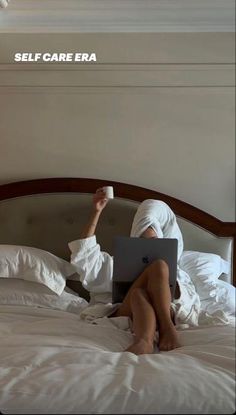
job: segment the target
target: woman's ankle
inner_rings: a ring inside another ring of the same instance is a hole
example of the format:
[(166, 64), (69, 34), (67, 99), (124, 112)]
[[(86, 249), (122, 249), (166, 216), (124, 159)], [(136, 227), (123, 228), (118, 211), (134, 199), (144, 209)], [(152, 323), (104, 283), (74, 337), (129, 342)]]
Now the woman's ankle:
[(137, 343), (142, 342), (146, 343), (150, 345), (153, 345), (154, 341), (154, 338), (149, 336), (147, 336), (143, 335), (145, 336), (138, 336), (140, 337), (135, 336), (134, 339), (134, 343)]
[(154, 349), (154, 345), (152, 341), (149, 339), (148, 339), (141, 337), (136, 337), (132, 345), (128, 347), (125, 351), (134, 353), (134, 354), (138, 355), (145, 354), (149, 354), (153, 353)]
[(170, 318), (169, 320), (163, 321), (158, 323), (158, 331), (162, 332), (168, 330), (174, 330), (172, 329), (176, 330), (175, 326), (172, 320)]

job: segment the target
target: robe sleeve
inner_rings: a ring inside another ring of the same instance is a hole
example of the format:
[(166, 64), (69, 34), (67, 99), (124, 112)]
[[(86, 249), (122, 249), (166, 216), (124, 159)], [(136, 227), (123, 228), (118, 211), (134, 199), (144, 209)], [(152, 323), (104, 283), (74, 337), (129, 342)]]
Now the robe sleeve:
[(80, 280), (84, 288), (91, 293), (112, 293), (113, 258), (108, 253), (102, 252), (99, 245), (96, 240), (96, 236), (94, 234), (93, 236), (86, 238), (73, 241), (68, 244), (71, 252), (71, 261), (80, 277)]

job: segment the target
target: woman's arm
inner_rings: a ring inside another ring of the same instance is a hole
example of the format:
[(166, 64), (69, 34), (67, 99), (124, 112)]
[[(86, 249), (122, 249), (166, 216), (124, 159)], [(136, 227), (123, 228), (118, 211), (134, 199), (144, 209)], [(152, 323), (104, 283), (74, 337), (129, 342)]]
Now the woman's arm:
[(81, 239), (87, 238), (93, 236), (95, 233), (98, 221), (103, 210), (107, 204), (108, 200), (105, 195), (105, 193), (102, 188), (98, 189), (97, 190), (93, 197), (93, 207), (92, 212), (90, 218), (88, 222), (85, 226), (81, 234)]
[[(69, 248), (71, 252), (71, 262), (74, 266), (77, 273), (77, 279), (79, 279), (85, 289), (91, 293), (111, 293), (112, 289), (113, 261), (112, 257), (107, 252), (101, 252), (99, 243), (97, 245), (95, 233), (97, 224), (101, 213), (108, 201), (103, 190), (99, 188), (93, 198), (93, 206), (89, 221), (85, 226), (80, 236), (80, 239), (73, 241), (69, 243)], [(104, 302), (104, 301), (101, 297), (99, 301)]]

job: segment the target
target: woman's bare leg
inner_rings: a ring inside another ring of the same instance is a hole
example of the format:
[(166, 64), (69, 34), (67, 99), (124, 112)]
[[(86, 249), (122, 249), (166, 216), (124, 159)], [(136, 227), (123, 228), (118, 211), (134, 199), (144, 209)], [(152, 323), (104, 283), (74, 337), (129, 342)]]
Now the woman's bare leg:
[(160, 260), (154, 262), (151, 267), (147, 284), (147, 292), (150, 298), (156, 313), (158, 323), (159, 339), (159, 349), (163, 351), (171, 350), (180, 346), (177, 332), (172, 320), (171, 311), (171, 294), (169, 286), (169, 269), (167, 263), (164, 261)]
[(121, 306), (113, 316), (129, 316), (133, 319), (131, 303), (133, 289), (141, 288), (146, 291), (147, 294), (151, 301), (151, 305), (155, 311), (156, 317), (158, 323), (159, 339), (159, 350), (170, 350), (180, 346), (178, 339), (178, 335), (172, 320), (170, 307), (171, 299), (169, 284), (169, 272), (168, 265), (162, 260), (157, 260), (147, 267), (141, 275), (137, 279), (131, 287), (126, 296)]
[(131, 293), (130, 300), (133, 324), (133, 330), (135, 337), (134, 343), (125, 351), (129, 351), (138, 355), (142, 354), (151, 353), (153, 352), (153, 347), (154, 339), (156, 328), (156, 317), (155, 312), (150, 302), (150, 300), (145, 290), (141, 288), (134, 288)]

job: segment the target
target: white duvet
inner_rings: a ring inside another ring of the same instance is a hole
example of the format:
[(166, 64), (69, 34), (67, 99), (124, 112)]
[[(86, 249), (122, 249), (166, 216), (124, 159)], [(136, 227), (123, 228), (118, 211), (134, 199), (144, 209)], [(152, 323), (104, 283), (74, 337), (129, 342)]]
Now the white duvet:
[(1, 338), (0, 351), (0, 411), (4, 414), (101, 414), (106, 413), (121, 414), (226, 414), (233, 413), (235, 409), (234, 360), (235, 356), (233, 317), (230, 325), (201, 327), (180, 331), (180, 337), (183, 347), (171, 351), (139, 356), (123, 351), (131, 342), (131, 335), (129, 331), (121, 330), (114, 325), (115, 320), (104, 318), (96, 325), (81, 321), (77, 315), (64, 311), (24, 306), (0, 305), (0, 334)]

